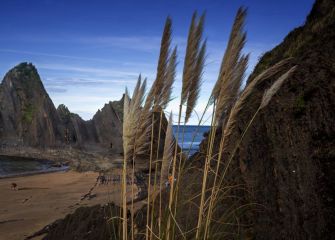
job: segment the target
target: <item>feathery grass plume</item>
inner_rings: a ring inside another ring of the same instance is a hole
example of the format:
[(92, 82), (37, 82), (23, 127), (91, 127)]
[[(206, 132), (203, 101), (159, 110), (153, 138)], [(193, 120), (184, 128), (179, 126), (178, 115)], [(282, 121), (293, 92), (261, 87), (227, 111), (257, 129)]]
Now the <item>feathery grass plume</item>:
[(154, 110), (159, 106), (161, 106), (163, 100), (162, 97), (162, 93), (161, 95), (162, 90), (166, 84), (167, 72), (169, 61), (169, 56), (171, 40), (172, 26), (172, 22), (170, 17), (167, 17), (161, 41), (161, 45), (159, 58), (158, 62), (156, 79), (154, 83), (154, 85), (155, 85), (153, 94), (154, 98)]
[(202, 46), (198, 54), (196, 63), (194, 69), (191, 86), (192, 86), (189, 92), (188, 98), (187, 101), (187, 106), (186, 110), (185, 123), (187, 123), (197, 102), (199, 96), (200, 90), (201, 81), (203, 73), (203, 70), (205, 62), (206, 46), (206, 40), (202, 45)]
[(234, 81), (232, 82), (236, 83), (233, 85), (233, 93), (236, 94), (233, 99), (236, 100), (237, 97), (240, 90), (240, 87), (245, 76), (245, 73), (248, 66), (250, 55), (251, 54), (246, 54), (248, 55), (242, 55), (242, 57), (240, 58), (238, 63), (234, 72)]
[(253, 91), (255, 87), (261, 83), (265, 80), (270, 78), (275, 75), (281, 72), (285, 71), (290, 63), (292, 62), (292, 58), (287, 58), (272, 66), (267, 69), (258, 75), (253, 79), (252, 78), (250, 82), (242, 92), (240, 96), (232, 108), (224, 131), (224, 136), (222, 136), (226, 139), (231, 135), (232, 131), (237, 120), (238, 115), (240, 112), (246, 101)]
[(291, 76), (291, 74), (295, 71), (296, 67), (297, 66), (295, 66), (290, 69), (290, 70), (283, 74), (280, 78), (275, 81), (269, 89), (264, 92), (264, 93), (260, 107), (260, 109), (261, 109), (268, 105), (271, 99), (276, 93), (280, 88), (286, 79)]
[(164, 145), (164, 149), (162, 162), (160, 180), (161, 178), (160, 183), (166, 182), (168, 179), (169, 171), (169, 167), (173, 158), (173, 154), (174, 144), (175, 144), (172, 126), (173, 126), (173, 115), (171, 111), (168, 123)]
[(146, 98), (146, 100), (141, 112), (139, 120), (138, 127), (136, 134), (135, 150), (134, 154), (134, 158), (139, 155), (143, 155), (147, 154), (149, 148), (150, 148), (151, 126), (153, 124), (151, 120), (151, 115), (152, 115), (151, 111), (153, 104), (154, 94), (153, 96), (154, 90), (154, 86), (153, 84)]
[[(233, 76), (237, 74), (235, 73), (238, 69), (238, 64), (241, 60), (241, 52), (245, 44), (246, 38), (246, 34), (243, 30), (243, 21), (242, 24), (237, 24), (242, 28), (236, 29), (237, 33), (232, 33), (232, 35), (236, 35), (228, 49), (226, 51), (223, 61), (226, 64), (223, 64), (220, 70), (219, 77), (217, 83), (214, 88), (212, 98), (217, 100), (216, 115), (215, 124), (219, 125), (223, 115), (225, 114), (225, 110), (228, 106), (228, 102), (236, 96), (240, 87), (241, 82), (236, 82), (237, 79)], [(240, 19), (244, 20), (246, 18), (240, 18), (237, 14), (236, 21)], [(236, 92), (232, 92), (234, 88)], [(219, 95), (215, 97), (218, 92)], [(244, 12), (245, 17), (246, 12)]]
[(126, 190), (127, 184), (126, 180), (127, 170), (127, 162), (132, 159), (135, 146), (135, 140), (138, 122), (141, 114), (141, 107), (144, 99), (144, 95), (146, 87), (146, 80), (144, 80), (142, 84), (141, 76), (140, 74), (131, 99), (130, 101), (128, 91), (126, 88), (124, 103), (124, 111), (123, 134), (123, 143), (124, 155), (122, 175), (122, 197), (123, 219), (123, 238), (126, 239), (127, 233), (127, 207)]
[[(135, 160), (134, 155), (136, 151), (137, 135), (138, 131), (141, 121), (140, 121), (143, 115), (142, 106), (144, 100), (144, 96), (146, 88), (146, 78), (143, 82), (140, 74), (131, 99), (129, 97), (128, 90), (126, 89), (125, 97), (124, 102), (124, 110), (123, 133), (123, 141), (124, 155), (122, 175), (122, 210), (123, 232), (122, 230), (123, 239), (127, 239), (128, 230), (127, 227), (127, 201), (126, 197), (127, 187), (127, 162), (132, 160), (132, 180), (134, 180), (134, 168)], [(133, 240), (134, 234), (133, 209), (134, 211), (133, 202), (133, 183), (131, 189), (132, 194), (131, 217), (131, 234)]]
[(161, 105), (162, 109), (165, 109), (170, 101), (171, 99), (172, 87), (175, 80), (176, 75), (177, 59), (177, 46), (176, 46), (173, 51), (169, 59), (169, 61), (166, 74), (166, 80), (163, 88), (161, 91), (161, 100), (162, 98)]
[(223, 128), (221, 129), (223, 129), (228, 118), (231, 110), (233, 106), (237, 100), (241, 90), (242, 81), (243, 81), (248, 64), (249, 58), (249, 54), (245, 55), (242, 55), (238, 62), (234, 71), (233, 72), (232, 77), (233, 79), (231, 83), (231, 94), (227, 100), (226, 105), (223, 110), (224, 114), (221, 120)]
[[(151, 120), (151, 107), (154, 111), (158, 111), (161, 106), (166, 107), (168, 102), (170, 101), (170, 97), (172, 90), (172, 85), (174, 81), (176, 60), (176, 48), (173, 54), (169, 57), (171, 39), (172, 27), (172, 21), (169, 16), (166, 20), (161, 42), (160, 54), (158, 62), (156, 78), (147, 96), (142, 112), (136, 138), (136, 142), (135, 155), (143, 155), (147, 154), (150, 147), (151, 128), (151, 124), (153, 124)], [(163, 88), (165, 93), (163, 95)]]
[(184, 104), (187, 100), (187, 98), (191, 82), (192, 72), (193, 67), (195, 58), (197, 53), (197, 49), (195, 49), (195, 41), (194, 37), (195, 29), (197, 24), (196, 22), (197, 16), (197, 12), (194, 12), (192, 18), (188, 36), (186, 51), (184, 63), (183, 74), (183, 80), (181, 98), (181, 104)]
[[(228, 71), (230, 66), (229, 62), (231, 58), (232, 55), (234, 55), (238, 54), (238, 47), (244, 44), (240, 41), (244, 39), (240, 37), (242, 36), (243, 28), (247, 12), (245, 8), (239, 8), (237, 13), (235, 19), (230, 35), (227, 47), (221, 64), (219, 75), (218, 79), (213, 89), (210, 102), (213, 103), (219, 97), (221, 89), (222, 83), (223, 80), (224, 82), (224, 74), (225, 76), (227, 69)], [(239, 44), (237, 43), (240, 42)]]
[(192, 85), (194, 70), (199, 54), (199, 50), (203, 32), (205, 16), (205, 12), (200, 18), (197, 22), (197, 12), (194, 12), (191, 23), (189, 31), (186, 51), (184, 63), (183, 74), (183, 78), (181, 98), (181, 105), (185, 104), (188, 99), (189, 92)]
[(144, 95), (146, 87), (146, 78), (142, 84), (141, 75), (139, 77), (132, 96), (132, 99), (130, 100), (127, 91), (126, 93), (124, 107), (124, 114), (123, 131), (123, 135), (124, 155), (127, 157), (127, 161), (131, 159), (133, 154), (136, 135), (141, 114), (142, 110), (142, 104), (144, 99)]

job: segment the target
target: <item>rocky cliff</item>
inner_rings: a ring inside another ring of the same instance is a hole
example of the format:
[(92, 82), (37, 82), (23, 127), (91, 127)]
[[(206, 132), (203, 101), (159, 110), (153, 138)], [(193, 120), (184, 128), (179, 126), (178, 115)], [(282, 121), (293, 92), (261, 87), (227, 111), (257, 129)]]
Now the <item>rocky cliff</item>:
[(6, 74), (0, 87), (0, 139), (9, 143), (17, 142), (34, 146), (38, 145), (43, 146), (60, 144), (62, 137), (62, 128), (60, 120), (56, 110), (51, 100), (45, 90), (35, 67), (31, 64), (21, 63)]
[(85, 121), (78, 115), (70, 112), (65, 105), (61, 105), (56, 109), (46, 91), (35, 67), (29, 63), (21, 63), (9, 71), (5, 76), (0, 86), (0, 143), (4, 146), (54, 147), (65, 146), (70, 146), (81, 148), (99, 148), (112, 149), (116, 153), (122, 152), (122, 123), (119, 115), (120, 111), (119, 107), (121, 103), (117, 101), (106, 104), (102, 109), (97, 112), (91, 120)]

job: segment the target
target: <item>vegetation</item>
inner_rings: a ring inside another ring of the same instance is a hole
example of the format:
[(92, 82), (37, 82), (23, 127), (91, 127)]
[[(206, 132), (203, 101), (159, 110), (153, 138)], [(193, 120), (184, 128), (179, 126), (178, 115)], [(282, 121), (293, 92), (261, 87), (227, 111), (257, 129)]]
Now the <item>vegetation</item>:
[[(206, 41), (202, 40), (205, 16), (204, 14), (198, 18), (197, 13), (193, 14), (190, 26), (184, 63), (181, 96), (177, 123), (178, 127), (176, 139), (172, 135), (173, 116), (170, 112), (168, 128), (162, 130), (166, 132), (162, 159), (159, 159), (159, 144), (162, 126), (162, 118), (164, 109), (170, 100), (171, 91), (176, 72), (176, 65), (177, 51), (170, 48), (172, 23), (171, 19), (167, 18), (162, 38), (156, 78), (146, 97), (146, 79), (143, 80), (140, 74), (131, 99), (127, 90), (124, 97), (123, 138), (124, 154), (122, 192), (122, 213), (120, 217), (122, 221), (122, 239), (135, 239), (135, 232), (133, 198), (133, 185), (132, 196), (131, 215), (128, 219), (126, 174), (130, 168), (134, 182), (135, 163), (140, 159), (147, 159), (149, 174), (148, 181), (148, 194), (146, 212), (145, 239), (206, 239), (210, 238), (223, 239), (227, 232), (231, 229), (229, 224), (238, 224), (237, 219), (228, 224), (220, 219), (214, 219), (217, 215), (215, 206), (218, 201), (223, 201), (231, 196), (226, 195), (226, 189), (234, 189), (225, 182), (225, 178), (235, 153), (244, 136), (253, 122), (259, 111), (269, 104), (271, 99), (280, 88), (283, 83), (294, 72), (295, 67), (288, 69), (289, 59), (280, 62), (262, 72), (242, 91), (240, 90), (247, 66), (249, 56), (241, 54), (247, 37), (243, 28), (247, 10), (240, 8), (237, 13), (225, 53), (223, 57), (218, 79), (209, 98), (207, 106), (200, 119), (199, 127), (202, 123), (202, 118), (209, 107), (213, 105), (213, 112), (202, 177), (201, 190), (189, 199), (180, 198), (180, 180), (190, 167), (186, 160), (188, 155), (179, 150), (178, 143), (179, 126), (187, 123), (196, 105), (200, 89), (206, 53)], [(227, 158), (223, 159), (223, 151), (234, 127), (240, 111), (256, 87), (264, 80), (279, 75), (279, 77), (265, 93), (258, 108), (243, 131), (234, 149)], [(177, 215), (185, 203), (193, 199), (198, 199), (195, 203), (198, 208), (197, 220), (196, 224), (191, 231), (185, 232), (182, 228)], [(221, 129), (220, 147), (218, 153), (214, 153), (214, 147), (217, 129)], [(154, 125), (159, 120), (158, 147), (154, 147)], [(232, 211), (236, 213), (241, 212), (242, 206), (235, 206), (235, 209), (227, 209), (223, 216), (230, 216)], [(165, 183), (169, 180), (169, 187), (165, 190)], [(165, 195), (163, 200), (162, 191), (168, 191)], [(208, 182), (210, 176), (214, 179)], [(154, 173), (154, 182), (151, 181)], [(157, 197), (159, 202), (155, 202)]]
[(22, 118), (23, 122), (28, 123), (26, 124), (30, 124), (32, 122), (36, 109), (30, 104), (23, 109), (23, 114)]

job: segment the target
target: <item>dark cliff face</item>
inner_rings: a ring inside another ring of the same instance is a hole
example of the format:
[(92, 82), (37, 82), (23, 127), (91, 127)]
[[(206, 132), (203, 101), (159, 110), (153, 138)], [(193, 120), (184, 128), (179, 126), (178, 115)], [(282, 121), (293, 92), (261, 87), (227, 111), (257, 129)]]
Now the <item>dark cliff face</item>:
[[(294, 61), (298, 66), (296, 73), (285, 83), (266, 109), (261, 112), (241, 145), (237, 154), (236, 161), (245, 182), (250, 188), (255, 190), (253, 201), (263, 204), (268, 210), (254, 216), (256, 236), (261, 239), (277, 235), (281, 239), (332, 239), (335, 227), (335, 210), (333, 206), (335, 199), (335, 92), (335, 1), (322, 0), (316, 2), (304, 26), (295, 30), (287, 36), (283, 43), (265, 55), (256, 68), (256, 72), (286, 57), (294, 57)], [(245, 108), (254, 107), (260, 100), (263, 88), (258, 90)], [(244, 124), (250, 118), (250, 114), (246, 112), (239, 121), (239, 127), (243, 130)], [(275, 79), (269, 79), (269, 83)]]
[(120, 133), (122, 124), (118, 116), (112, 105), (118, 106), (120, 105), (117, 101), (105, 105), (103, 109), (99, 110), (92, 120), (86, 122), (78, 115), (70, 112), (68, 108), (64, 105), (60, 105), (56, 110), (44, 87), (36, 69), (32, 64), (22, 63), (15, 67), (7, 73), (0, 87), (0, 142), (3, 144), (12, 144), (36, 147), (52, 147), (66, 145), (70, 145), (81, 148), (88, 146), (92, 147), (96, 146), (108, 149), (113, 145), (112, 151), (117, 152), (122, 152), (122, 136)]

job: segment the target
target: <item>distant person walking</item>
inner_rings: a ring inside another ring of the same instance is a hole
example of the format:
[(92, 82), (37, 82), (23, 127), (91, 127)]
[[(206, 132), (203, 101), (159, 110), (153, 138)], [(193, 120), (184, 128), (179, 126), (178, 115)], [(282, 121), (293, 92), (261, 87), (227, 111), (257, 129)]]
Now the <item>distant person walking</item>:
[(19, 190), (18, 189), (18, 187), (16, 183), (11, 183), (11, 189), (15, 191)]

